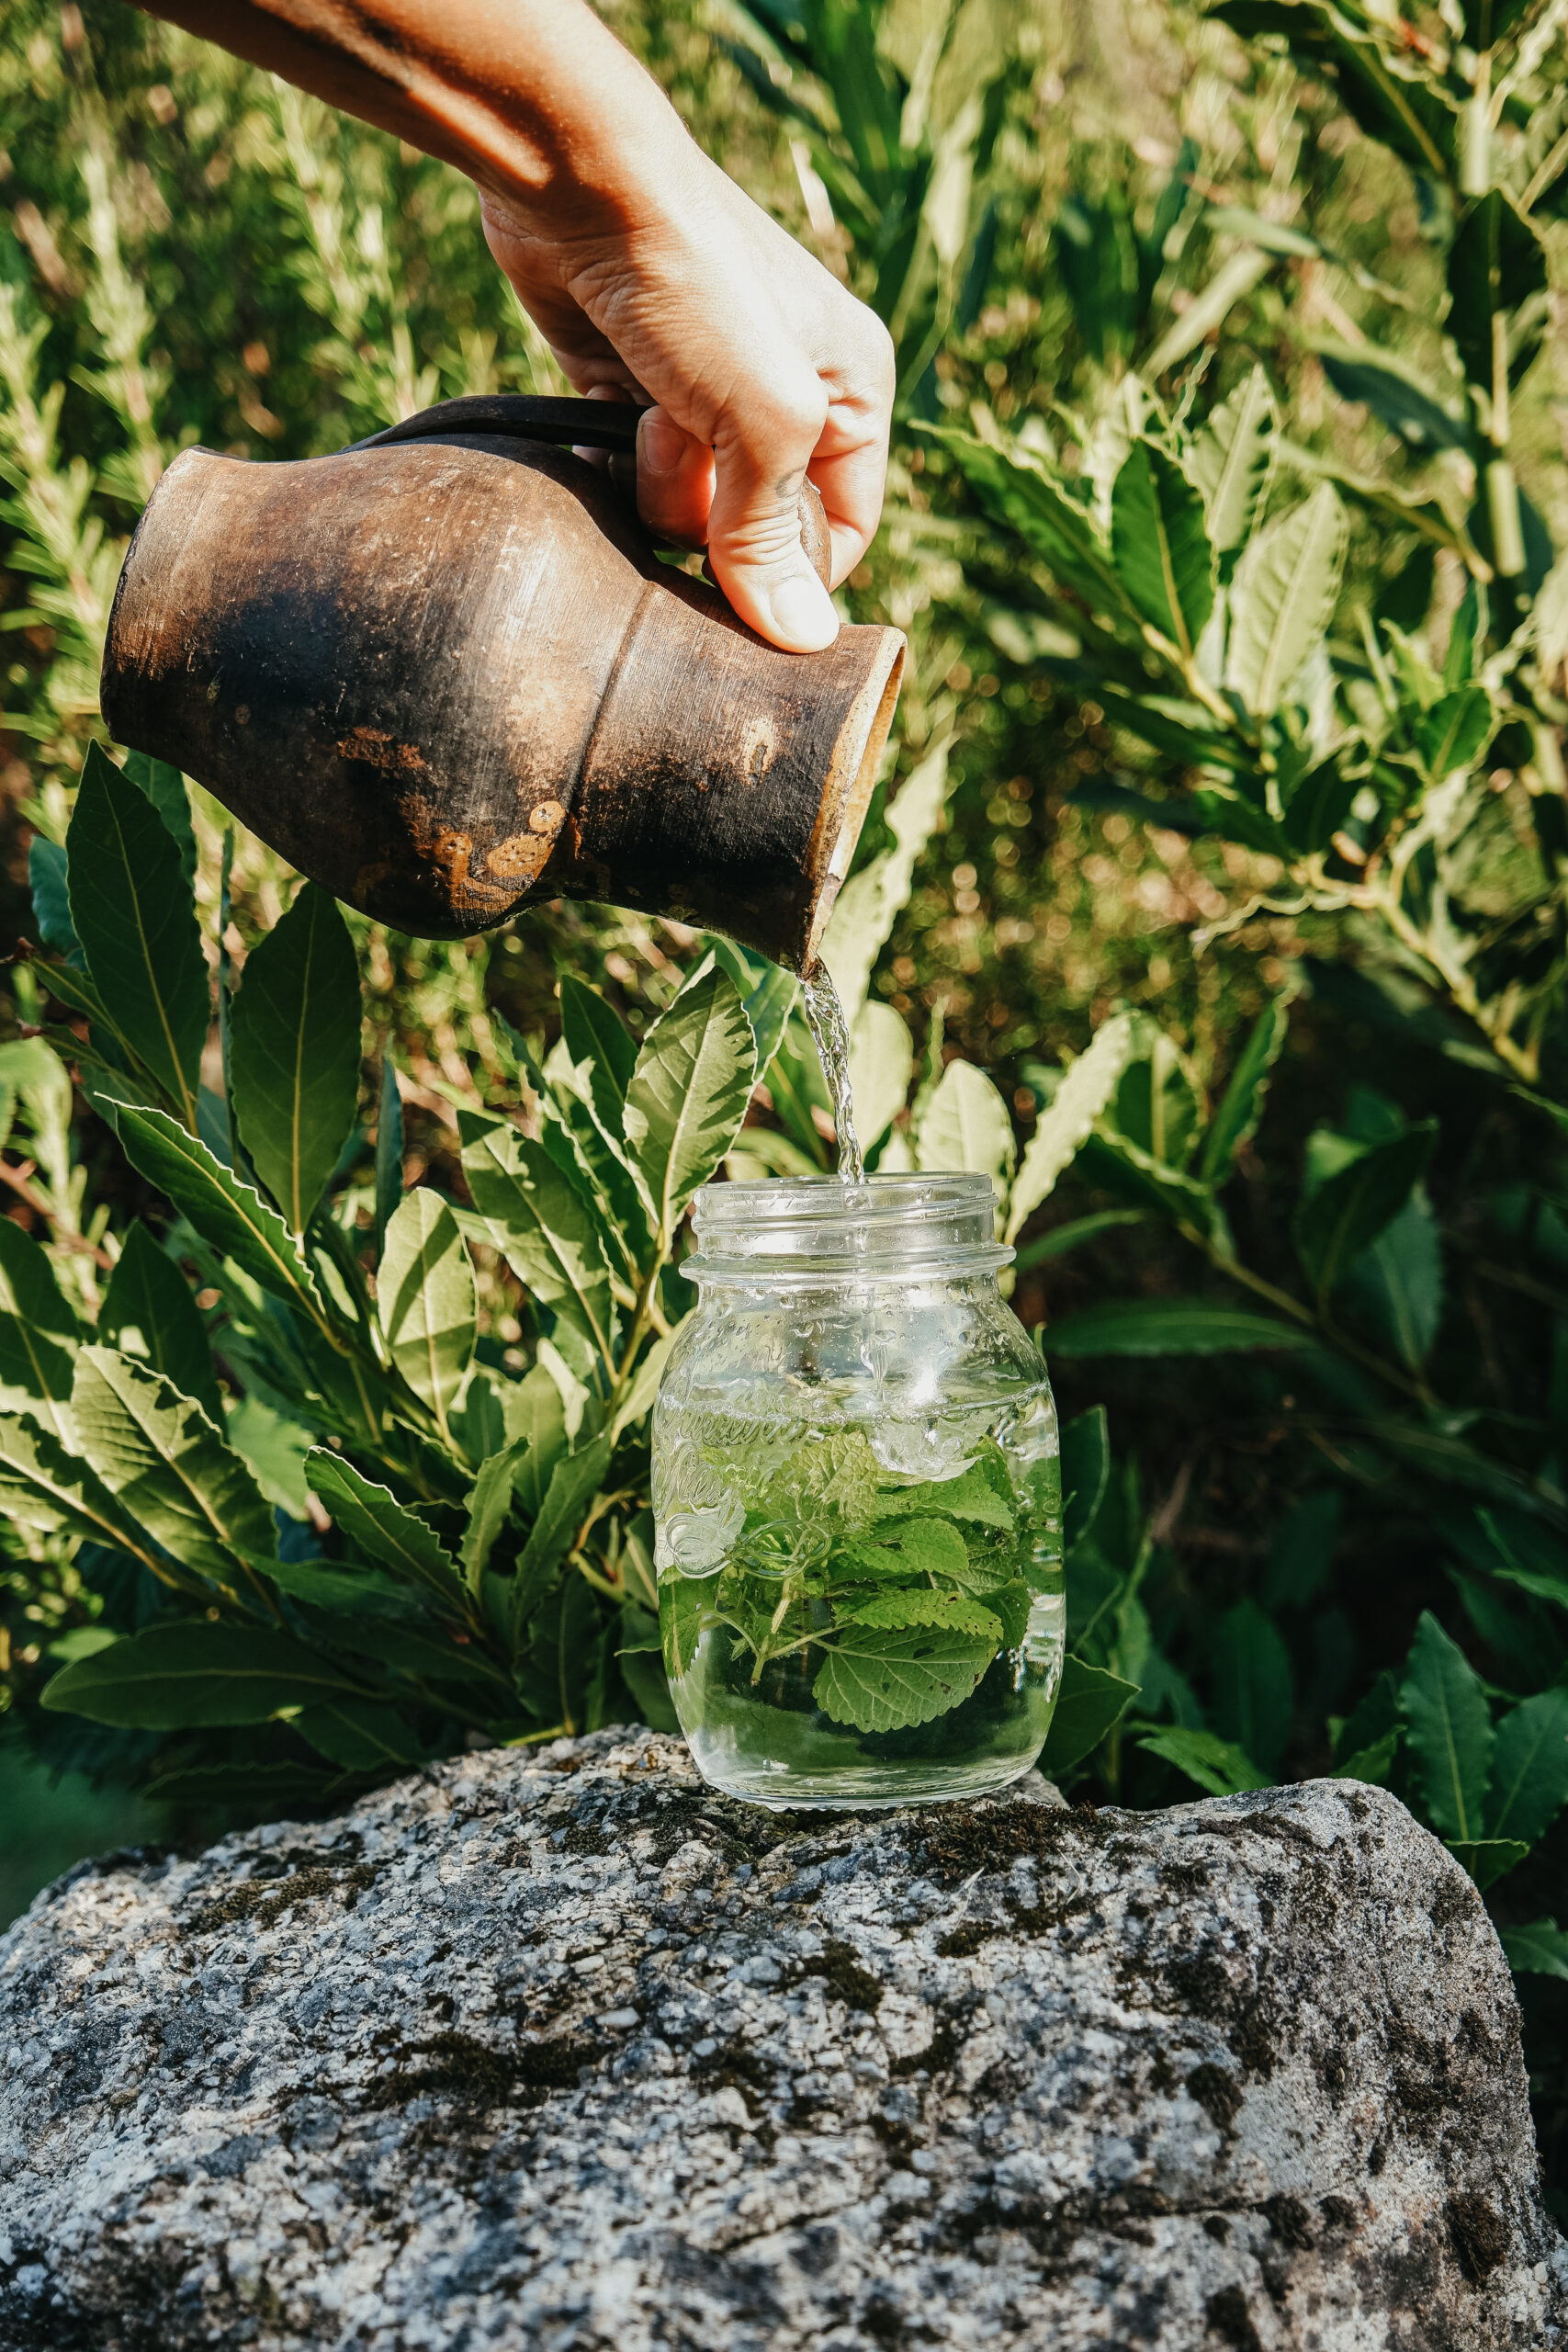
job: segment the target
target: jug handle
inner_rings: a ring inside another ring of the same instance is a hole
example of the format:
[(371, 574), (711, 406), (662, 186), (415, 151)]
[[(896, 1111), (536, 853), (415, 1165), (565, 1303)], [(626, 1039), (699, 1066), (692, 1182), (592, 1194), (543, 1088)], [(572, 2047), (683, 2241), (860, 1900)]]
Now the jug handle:
[[(460, 433), (481, 434), (606, 450), (617, 454), (635, 454), (639, 410), (627, 403), (568, 397), (495, 394), (465, 396), (444, 401), (349, 446), (342, 454)], [(831, 585), (831, 538), (822, 502), (814, 482), (804, 480), (798, 500), (802, 547), (825, 588)]]

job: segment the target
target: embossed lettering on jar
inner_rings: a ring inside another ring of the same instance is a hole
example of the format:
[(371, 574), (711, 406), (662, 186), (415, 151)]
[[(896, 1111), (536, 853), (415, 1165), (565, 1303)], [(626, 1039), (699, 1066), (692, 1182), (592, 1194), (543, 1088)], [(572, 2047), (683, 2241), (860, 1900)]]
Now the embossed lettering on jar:
[(699, 1286), (699, 1306), (678, 1329), (653, 1418), (653, 1487), (663, 1655), (681, 1725), (706, 1780), (736, 1796), (779, 1805), (864, 1805), (971, 1796), (1005, 1785), (1032, 1765), (1045, 1741), (1060, 1678), (1065, 1632), (1057, 1420), (1043, 1363), (998, 1289), (1011, 1253), (996, 1243), (994, 1190), (985, 1175), (953, 1174), (709, 1185), (694, 1207), (697, 1248), (682, 1271)]

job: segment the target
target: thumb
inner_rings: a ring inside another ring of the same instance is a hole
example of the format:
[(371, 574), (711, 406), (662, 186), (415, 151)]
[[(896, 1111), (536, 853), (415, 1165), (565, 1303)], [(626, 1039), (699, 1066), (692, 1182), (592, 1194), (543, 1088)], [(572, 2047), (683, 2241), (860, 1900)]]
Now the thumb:
[(829, 594), (809, 561), (801, 539), (799, 492), (826, 412), (825, 395), (816, 418), (792, 420), (793, 430), (769, 431), (761, 446), (753, 435), (721, 442), (715, 451), (715, 481), (707, 527), (707, 557), (713, 574), (738, 615), (766, 639), (787, 651), (813, 653), (833, 643), (840, 622)]

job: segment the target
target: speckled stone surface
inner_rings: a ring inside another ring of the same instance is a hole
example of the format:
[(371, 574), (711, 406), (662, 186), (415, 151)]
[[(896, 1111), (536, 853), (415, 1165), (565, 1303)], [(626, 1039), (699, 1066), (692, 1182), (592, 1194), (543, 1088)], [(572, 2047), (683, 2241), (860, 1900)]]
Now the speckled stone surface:
[(478, 1755), (389, 1789), (329, 1826), (266, 1827), (184, 1860), (148, 1851), (85, 1866), (42, 1897), (0, 1944), (0, 2344), (6, 2352), (184, 2352), (184, 2346), (355, 2347), (357, 2352), (880, 2352), (896, 2346), (1160, 2352), (1461, 2352), (1568, 2344), (1568, 2258), (1540, 2202), (1517, 2018), (1504, 1959), (1467, 1878), (1389, 1795), (1326, 1781), (1142, 1815), (1070, 1811), (1025, 1798), (896, 1815), (773, 1816), (712, 1798), (675, 1741), (611, 1733), (541, 1752)]

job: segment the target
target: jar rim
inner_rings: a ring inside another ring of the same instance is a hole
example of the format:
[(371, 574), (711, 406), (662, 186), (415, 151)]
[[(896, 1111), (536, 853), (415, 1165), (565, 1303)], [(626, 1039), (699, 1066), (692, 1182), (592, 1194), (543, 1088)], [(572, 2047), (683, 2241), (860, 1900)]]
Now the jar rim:
[(694, 1281), (906, 1280), (914, 1275), (996, 1272), (1016, 1254), (996, 1239), (996, 1188), (989, 1175), (973, 1170), (874, 1173), (856, 1186), (831, 1175), (708, 1184), (694, 1201), (694, 1228), (698, 1249), (682, 1263), (682, 1273)]

